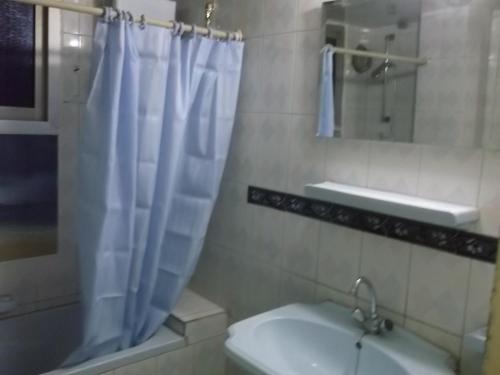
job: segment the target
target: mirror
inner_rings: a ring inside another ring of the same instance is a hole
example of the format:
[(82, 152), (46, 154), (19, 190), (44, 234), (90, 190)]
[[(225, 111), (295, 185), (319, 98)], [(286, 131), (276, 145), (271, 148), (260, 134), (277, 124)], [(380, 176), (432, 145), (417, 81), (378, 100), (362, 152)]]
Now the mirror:
[[(481, 147), (500, 150), (500, 110), (496, 104), (497, 94), (500, 90), (500, 71), (497, 65), (500, 48), (500, 3), (495, 0), (481, 2), (465, 1), (376, 0), (340, 0), (323, 3), (325, 43), (347, 50), (334, 54), (336, 129), (336, 137), (430, 144), (448, 146)], [(378, 56), (365, 56), (367, 52)], [(356, 55), (360, 50), (364, 55)]]

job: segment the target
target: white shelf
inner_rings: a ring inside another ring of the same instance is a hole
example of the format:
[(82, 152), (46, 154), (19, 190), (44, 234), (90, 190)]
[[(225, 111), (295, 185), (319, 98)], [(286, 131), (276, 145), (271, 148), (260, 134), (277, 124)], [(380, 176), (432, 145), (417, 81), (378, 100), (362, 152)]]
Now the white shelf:
[(308, 197), (356, 208), (399, 217), (444, 226), (453, 227), (479, 220), (479, 213), (477, 207), (459, 205), (395, 193), (353, 186), (331, 182), (324, 182), (316, 184), (308, 184), (305, 188), (305, 193)]

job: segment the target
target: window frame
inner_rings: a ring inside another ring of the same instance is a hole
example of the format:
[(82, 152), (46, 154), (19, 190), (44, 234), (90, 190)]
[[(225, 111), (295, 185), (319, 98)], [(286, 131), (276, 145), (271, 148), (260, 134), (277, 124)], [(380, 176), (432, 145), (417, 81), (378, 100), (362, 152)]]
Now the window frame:
[[(38, 31), (39, 27), (43, 29), (43, 23), (37, 22), (37, 36), (36, 47), (37, 52), (36, 65), (37, 73), (40, 68), (43, 74), (36, 74), (37, 93), (35, 98), (36, 104), (36, 108), (32, 111), (39, 111), (43, 116), (39, 119), (0, 119), (0, 134), (23, 134), (58, 135), (57, 131), (60, 118), (59, 111), (61, 100), (61, 83), (60, 79), (61, 69), (62, 40), (61, 29), (61, 14), (60, 10), (52, 8), (44, 8), (37, 5), (35, 13), (38, 21), (39, 17), (43, 20), (45, 12), (45, 24), (46, 28), (45, 33)], [(46, 50), (45, 60), (47, 64), (41, 64), (44, 51), (38, 42), (39, 37), (42, 41), (45, 35), (46, 45), (42, 47)], [(2, 109), (26, 111), (26, 108), (0, 107)], [(40, 99), (38, 91), (41, 91), (43, 99)], [(4, 113), (0, 110), (0, 117), (4, 117)]]

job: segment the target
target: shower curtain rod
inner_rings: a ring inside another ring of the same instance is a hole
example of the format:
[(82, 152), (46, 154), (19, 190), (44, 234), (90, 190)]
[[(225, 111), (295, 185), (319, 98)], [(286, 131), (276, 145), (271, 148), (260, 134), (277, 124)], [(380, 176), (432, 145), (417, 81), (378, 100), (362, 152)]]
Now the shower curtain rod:
[(328, 44), (323, 47), (322, 51), (326, 48), (330, 49), (337, 53), (356, 56), (369, 57), (383, 59), (390, 59), (390, 60), (419, 65), (424, 65), (428, 63), (428, 58), (423, 58), (417, 57), (417, 58), (395, 55), (360, 50), (338, 47)]
[[(55, 0), (12, 0), (16, 2), (47, 7), (49, 7), (97, 16), (103, 16), (105, 13), (105, 8), (101, 7), (95, 7), (69, 3)], [(227, 39), (234, 38), (238, 40), (243, 40), (243, 35), (241, 31), (232, 32), (191, 25), (186, 24), (184, 30), (187, 32), (191, 32), (196, 31), (196, 33), (206, 36), (210, 35), (217, 38), (223, 38)], [(146, 24), (172, 29), (176, 26), (176, 21), (162, 21), (148, 18), (144, 20)], [(142, 18), (134, 15), (134, 22), (138, 23), (142, 23)], [(113, 10), (113, 16), (118, 16), (117, 12)]]

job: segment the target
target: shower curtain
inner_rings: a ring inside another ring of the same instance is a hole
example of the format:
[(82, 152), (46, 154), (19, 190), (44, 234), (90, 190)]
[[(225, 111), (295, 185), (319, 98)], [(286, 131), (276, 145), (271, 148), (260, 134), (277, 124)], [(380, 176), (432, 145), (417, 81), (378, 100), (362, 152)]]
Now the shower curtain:
[(233, 128), (242, 63), (243, 43), (235, 41), (220, 41), (195, 35), (180, 36), (167, 29), (151, 26), (143, 28), (123, 20), (98, 22), (94, 40), (92, 84), (87, 104), (85, 124), (81, 131), (79, 203), (78, 217), (82, 296), (85, 316), (83, 346), (67, 360), (67, 365), (139, 344), (155, 333), (170, 313), (194, 269), (202, 247), (210, 216), (217, 196)]

